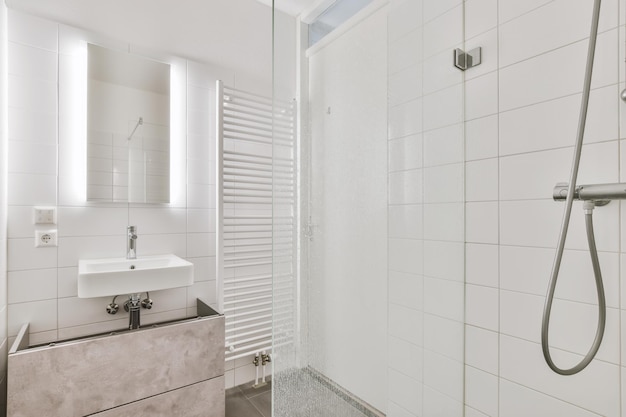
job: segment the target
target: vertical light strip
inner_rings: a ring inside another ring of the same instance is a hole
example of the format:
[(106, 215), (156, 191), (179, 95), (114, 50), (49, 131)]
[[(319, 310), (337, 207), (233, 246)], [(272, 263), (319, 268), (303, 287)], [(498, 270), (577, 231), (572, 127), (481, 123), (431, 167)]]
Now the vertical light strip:
[(224, 253), (223, 227), (224, 223), (223, 184), (223, 92), (223, 82), (217, 79), (216, 84), (216, 159), (216, 219), (216, 281), (218, 300), (218, 311), (222, 314), (224, 307), (224, 263), (223, 259)]

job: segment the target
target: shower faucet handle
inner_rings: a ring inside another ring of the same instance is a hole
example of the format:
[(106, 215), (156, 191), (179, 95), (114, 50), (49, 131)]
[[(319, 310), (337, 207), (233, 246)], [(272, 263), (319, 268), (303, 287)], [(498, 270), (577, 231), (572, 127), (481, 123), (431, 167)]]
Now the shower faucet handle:
[[(612, 200), (617, 200), (626, 199), (626, 183), (611, 183), (609, 184), (599, 184), (577, 185), (574, 194), (574, 199), (583, 201), (592, 200), (596, 201), (596, 206), (600, 206), (605, 205)], [(553, 200), (560, 201), (566, 200), (569, 187), (568, 183), (557, 183), (553, 191)]]

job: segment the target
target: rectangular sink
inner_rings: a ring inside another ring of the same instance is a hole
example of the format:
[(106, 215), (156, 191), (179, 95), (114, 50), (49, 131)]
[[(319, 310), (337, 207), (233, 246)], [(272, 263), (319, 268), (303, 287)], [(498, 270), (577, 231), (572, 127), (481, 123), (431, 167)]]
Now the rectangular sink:
[(194, 279), (194, 271), (193, 264), (173, 254), (140, 257), (136, 259), (114, 258), (83, 260), (79, 260), (78, 277), (78, 298), (86, 298), (134, 294), (193, 285)]

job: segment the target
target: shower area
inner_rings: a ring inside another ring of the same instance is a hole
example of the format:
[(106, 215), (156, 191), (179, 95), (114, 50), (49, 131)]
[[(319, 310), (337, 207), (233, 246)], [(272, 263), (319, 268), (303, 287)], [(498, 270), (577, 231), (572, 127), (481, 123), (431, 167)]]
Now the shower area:
[[(603, 0), (599, 15), (593, 72), (585, 92), (586, 67), (594, 10), (594, 0), (371, 0), (322, 2), (300, 15), (294, 27), (274, 27), (274, 98), (285, 99), (288, 52), (280, 40), (297, 37), (296, 146), (273, 145), (273, 158), (294, 160), (294, 187), (274, 181), (274, 249), (273, 272), (276, 304), (284, 300), (281, 277), (292, 276), (291, 295), (294, 301), (289, 329), (275, 321), (272, 354), (272, 412), (274, 417), (361, 416), (626, 416), (626, 330), (621, 320), (625, 313), (626, 211), (618, 199), (594, 211), (595, 242), (606, 296), (604, 337), (595, 358), (579, 374), (564, 376), (551, 371), (542, 354), (542, 316), (566, 204), (553, 199), (554, 184), (569, 182), (582, 104), (589, 97), (577, 184), (612, 184), (626, 182), (623, 121), (625, 106), (619, 95), (625, 87), (626, 6), (618, 0)], [(571, 219), (551, 309), (549, 353), (559, 368), (572, 368), (584, 359), (596, 336), (599, 311), (582, 201), (573, 201)], [(284, 258), (284, 217), (293, 218), (293, 257)], [(273, 177), (279, 180), (283, 167), (275, 163)], [(288, 191), (293, 200), (280, 199)]]

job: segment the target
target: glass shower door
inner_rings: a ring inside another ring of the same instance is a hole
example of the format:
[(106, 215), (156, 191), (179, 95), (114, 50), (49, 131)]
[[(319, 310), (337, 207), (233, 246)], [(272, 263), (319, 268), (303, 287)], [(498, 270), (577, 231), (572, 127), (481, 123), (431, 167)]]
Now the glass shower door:
[[(280, 218), (287, 208), (274, 199), (275, 239), (274, 281), (277, 296), (283, 274), (292, 274), (295, 329), (293, 343), (279, 346), (280, 327), (276, 322), (273, 364), (273, 416), (462, 416), (464, 399), (464, 92), (463, 73), (452, 66), (452, 50), (463, 45), (463, 1), (444, 6), (438, 1), (393, 0), (368, 2), (314, 44), (308, 44), (308, 25), (297, 21), (298, 36), (297, 61), (298, 140), (294, 155), (298, 171), (293, 218), (296, 223), (294, 254), (296, 262), (289, 265), (279, 260)], [(275, 41), (294, 34), (275, 25), (274, 76), (276, 90), (285, 77), (287, 52)], [(318, 17), (303, 17), (307, 22), (332, 21), (332, 7)], [(451, 21), (458, 23), (459, 30), (448, 34)], [(275, 156), (286, 152), (281, 146), (275, 146)]]

